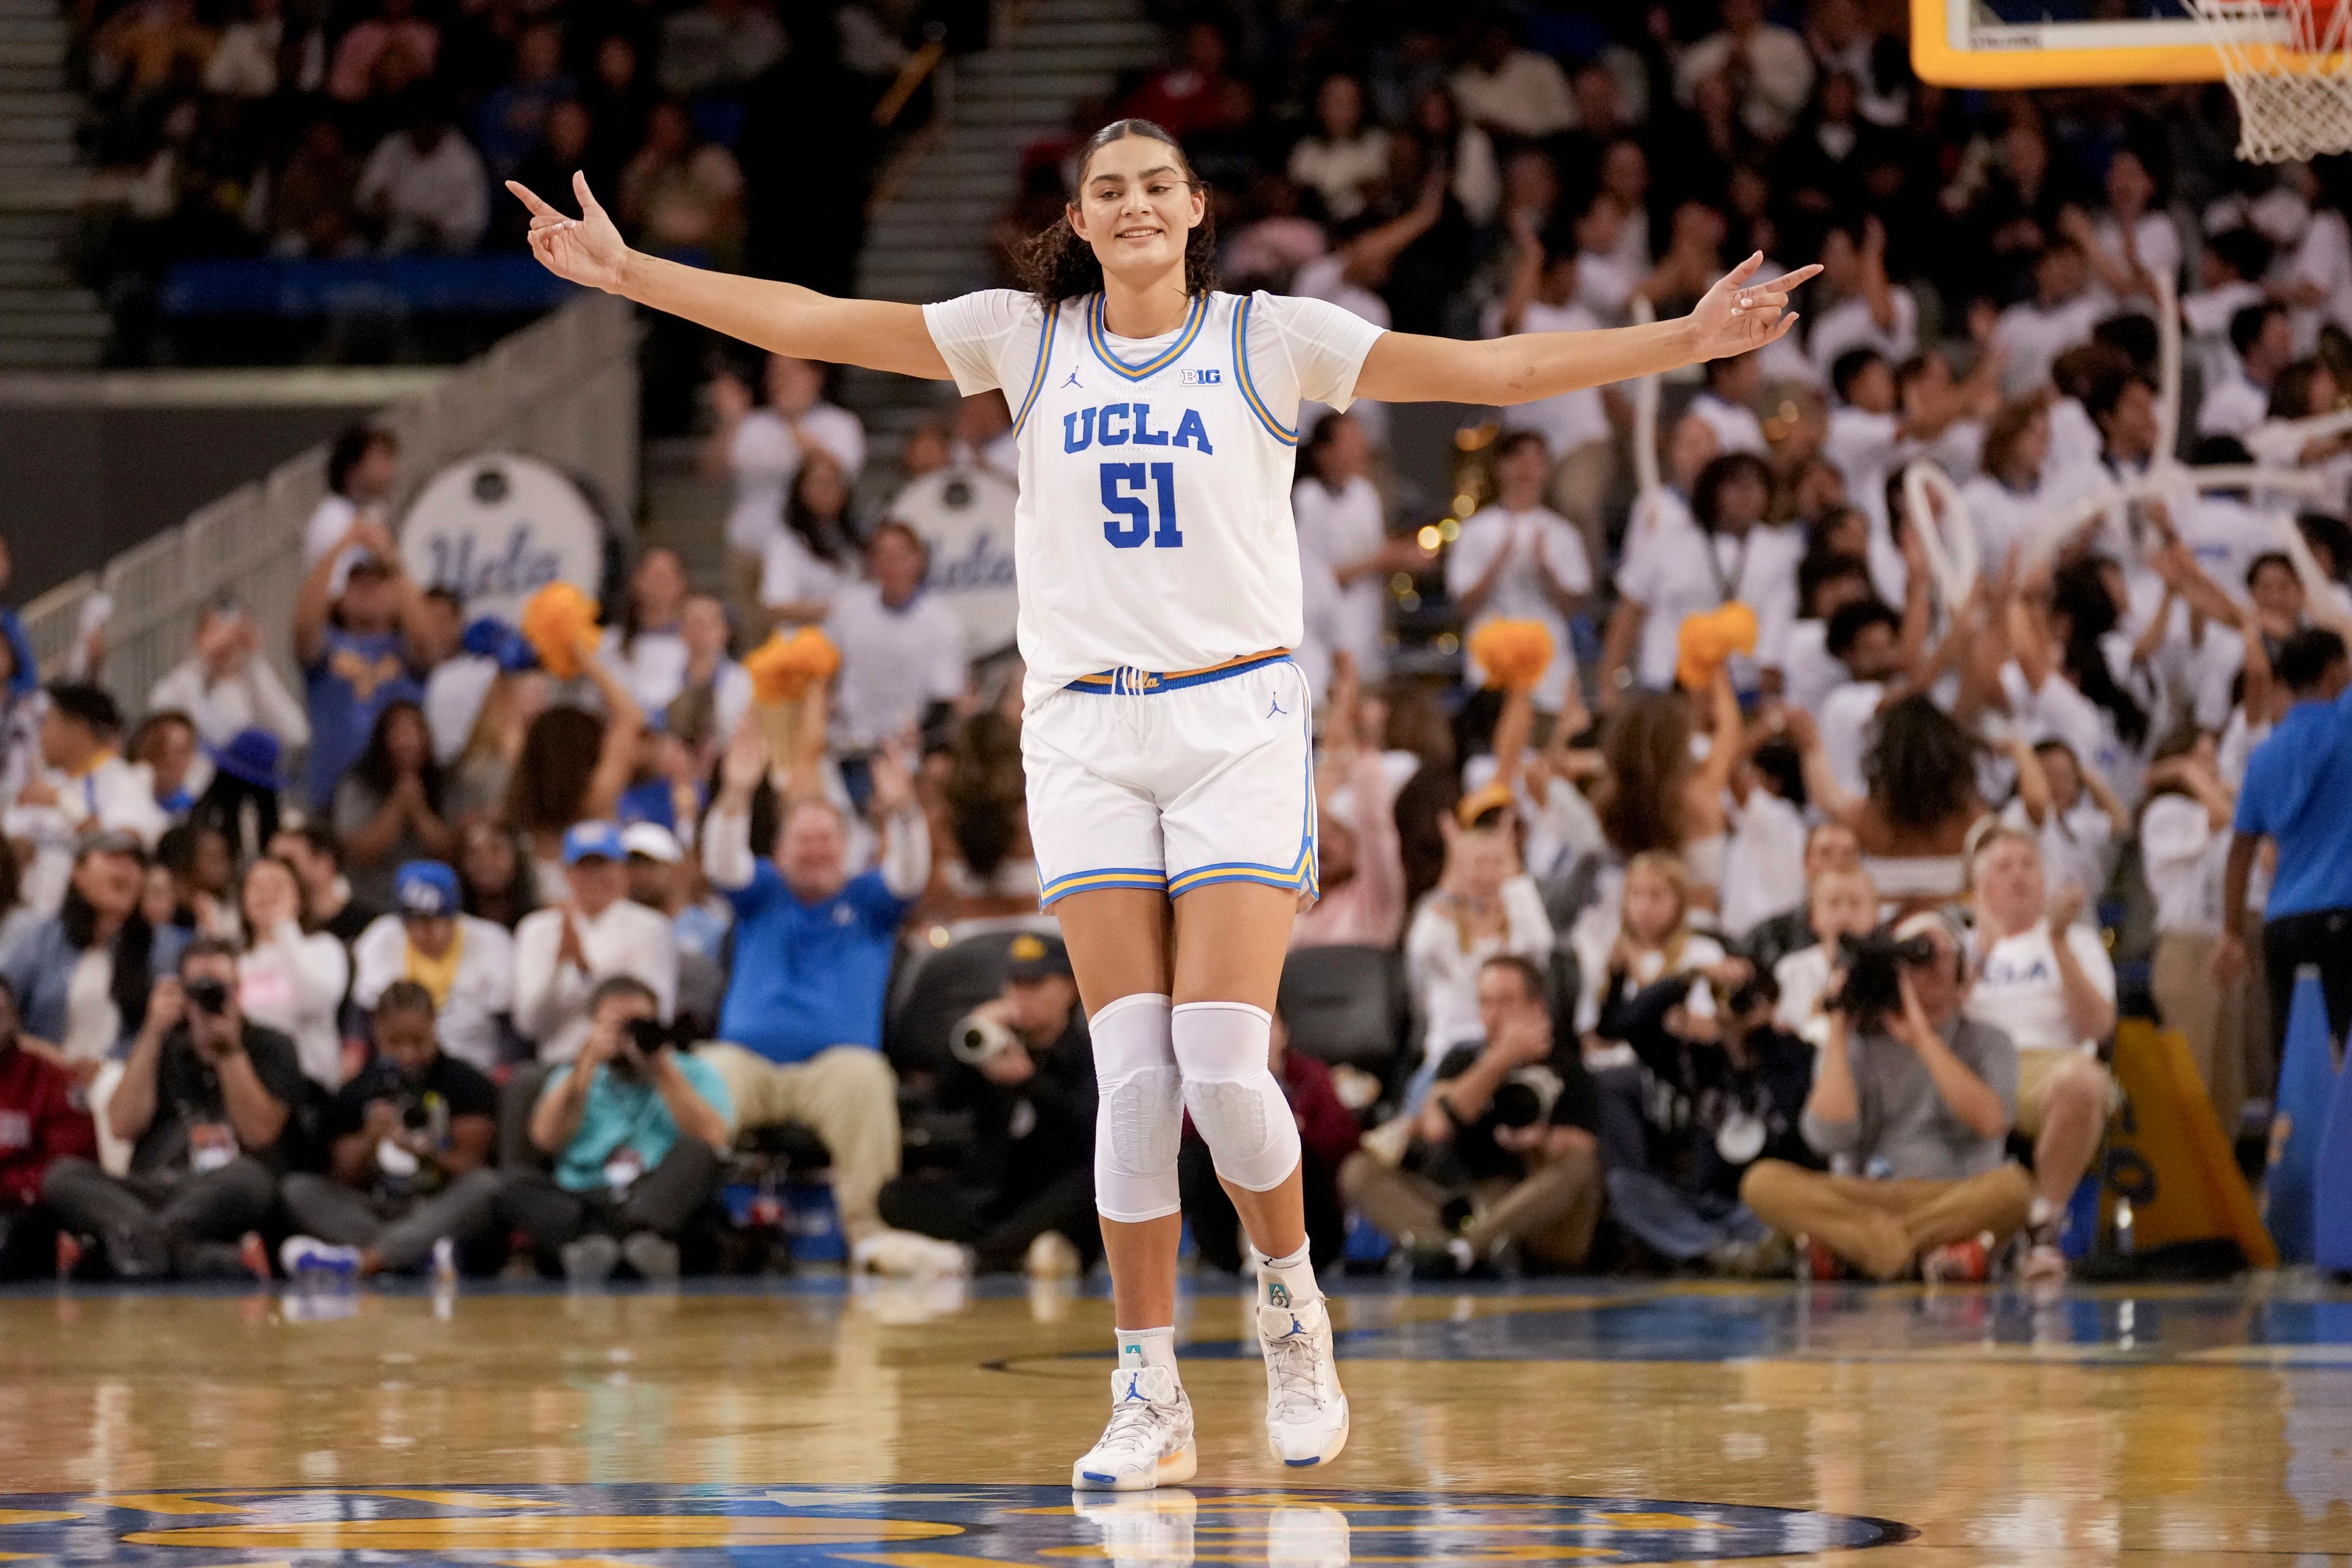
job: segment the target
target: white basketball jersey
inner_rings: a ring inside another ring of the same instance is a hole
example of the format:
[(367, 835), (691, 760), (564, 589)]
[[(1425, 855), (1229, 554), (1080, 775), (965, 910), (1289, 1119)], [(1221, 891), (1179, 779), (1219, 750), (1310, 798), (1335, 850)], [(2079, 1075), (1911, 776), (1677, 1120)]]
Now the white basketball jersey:
[(1150, 342), (1113, 339), (1105, 329), (1100, 294), (1065, 301), (1049, 313), (1024, 293), (993, 289), (925, 307), (929, 331), (966, 395), (1002, 387), (1013, 414), (1019, 461), (1014, 554), (1019, 595), (1018, 644), (1026, 664), (1028, 702), (1085, 677), (1124, 668), (1160, 673), (1199, 669), (1265, 650), (1296, 647), (1302, 636), (1301, 569), (1290, 500), (1302, 400), (1345, 407), (1379, 328), (1318, 300), (1208, 293), (1196, 297), (1178, 331)]

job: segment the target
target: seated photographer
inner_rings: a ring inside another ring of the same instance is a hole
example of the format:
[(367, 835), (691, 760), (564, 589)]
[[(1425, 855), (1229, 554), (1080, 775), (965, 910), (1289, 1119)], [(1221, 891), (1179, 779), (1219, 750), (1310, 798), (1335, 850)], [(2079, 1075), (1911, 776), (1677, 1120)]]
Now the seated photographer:
[(1604, 1001), (1600, 1031), (1632, 1047), (1635, 1064), (1601, 1068), (1593, 1075), (1600, 1103), (1601, 1146), (1612, 1213), (1633, 1237), (1674, 1264), (1701, 1262), (1718, 1274), (1752, 1277), (1785, 1270), (1789, 1253), (1738, 1196), (1741, 1176), (1759, 1156), (1813, 1165), (1799, 1125), (1814, 1070), (1815, 1047), (1775, 1025), (1776, 987), (1770, 976), (1748, 973), (1744, 963), (1721, 979), (1671, 978), (1637, 990), (1620, 982)]
[(1826, 1040), (1829, 1014), (1822, 998), (1839, 955), (1842, 936), (1866, 937), (1879, 924), (1875, 887), (1868, 873), (1857, 868), (1827, 870), (1810, 880), (1806, 909), (1810, 943), (1787, 953), (1769, 970), (1779, 995), (1775, 1021), (1780, 1028), (1802, 1037), (1817, 1047)]
[(1790, 1237), (1805, 1237), (1875, 1280), (1898, 1278), (1917, 1265), (1929, 1279), (1984, 1279), (1990, 1259), (1975, 1242), (1989, 1233), (1996, 1247), (2022, 1225), (2032, 1200), (2032, 1180), (2004, 1155), (2019, 1075), (2016, 1051), (2004, 1032), (1963, 1016), (1971, 967), (1958, 931), (1942, 914), (1923, 911), (1895, 925), (1891, 937), (1860, 943), (1832, 984), (1839, 1000), (1800, 1123), (1807, 1143), (1834, 1163), (1832, 1174), (1778, 1159), (1757, 1160), (1740, 1184), (1739, 1197), (1766, 1223)]
[(1419, 1110), (1391, 1125), (1402, 1133), (1376, 1132), (1340, 1169), (1340, 1188), (1349, 1203), (1412, 1254), (1418, 1275), (1444, 1279), (1490, 1268), (1507, 1250), (1529, 1268), (1566, 1271), (1580, 1266), (1588, 1253), (1602, 1205), (1593, 1089), (1577, 1046), (1554, 1029), (1542, 971), (1529, 959), (1506, 953), (1487, 959), (1477, 973), (1477, 1005), (1486, 1033), (1483, 1045), (1456, 1047), (1440, 1062), (1430, 1095)]
[(532, 1110), (529, 1130), (532, 1145), (554, 1161), (552, 1173), (522, 1168), (505, 1174), (495, 1206), (499, 1220), (529, 1236), (542, 1274), (558, 1262), (565, 1278), (589, 1284), (605, 1279), (624, 1260), (645, 1280), (674, 1280), (680, 1270), (677, 1237), (713, 1194), (730, 1137), (730, 1104), (725, 1086), (710, 1065), (677, 1047), (651, 989), (632, 976), (614, 976), (599, 984), (590, 1001), (590, 1031), (575, 1060), (555, 1068)]
[(2115, 1082), (2096, 1053), (2115, 1026), (2116, 984), (2114, 965), (2096, 928), (2082, 920), (2086, 896), (2078, 885), (2048, 888), (2040, 847), (2032, 836), (2002, 827), (1986, 834), (1972, 854), (1977, 979), (1967, 1002), (1970, 1019), (2002, 1029), (2016, 1046), (2020, 1067), (2014, 1121), (2019, 1133), (2034, 1140), (2034, 1194), (2021, 1272), (2030, 1280), (2063, 1280), (2068, 1268), (2058, 1240), (2069, 1201), (2097, 1152), (2107, 1117), (2120, 1099)]
[[(1339, 1190), (1339, 1173), (1361, 1142), (1359, 1123), (1339, 1097), (1329, 1068), (1306, 1052), (1291, 1050), (1284, 1021), (1278, 1014), (1273, 1021), (1269, 1064), (1300, 1131), (1304, 1207), (1311, 1266), (1319, 1269), (1339, 1259), (1346, 1244), (1346, 1208)], [(1202, 1262), (1229, 1273), (1244, 1273), (1255, 1267), (1255, 1258), (1245, 1251), (1239, 1215), (1215, 1171), (1210, 1149), (1186, 1116), (1177, 1165), (1183, 1214)]]
[(493, 1238), (499, 1177), (488, 1168), (496, 1132), (497, 1089), (479, 1070), (439, 1049), (432, 996), (421, 984), (404, 979), (386, 987), (372, 1016), (374, 1059), (336, 1093), (329, 1117), (330, 1173), (289, 1173), (279, 1185), (282, 1201), (299, 1232), (280, 1246), (280, 1263), (288, 1276), (320, 1268), (367, 1277), (423, 1268), (443, 1237), (479, 1258)]
[(156, 981), (121, 1076), (105, 1109), (111, 1134), (132, 1146), (128, 1176), (110, 1176), (92, 1160), (68, 1157), (50, 1166), (41, 1195), (63, 1231), (98, 1239), (117, 1279), (235, 1278), (268, 1269), (257, 1229), (275, 1201), (281, 1143), (306, 1085), (294, 1043), (284, 1035), (247, 1022), (239, 1012), (236, 956), (233, 947), (215, 939), (199, 938), (181, 954), (176, 975)]
[(895, 1178), (882, 1188), (877, 1204), (884, 1224), (912, 1237), (882, 1236), (910, 1254), (902, 1262), (912, 1271), (993, 1273), (1021, 1268), (1034, 1277), (1067, 1278), (1082, 1274), (1100, 1249), (1094, 1205), (1092, 1153), (1097, 1113), (1097, 1089), (1090, 1040), (1066, 952), (1058, 936), (1022, 934), (1010, 944), (1003, 992), (958, 1023), (949, 1041), (955, 1059), (940, 1077), (936, 1100), (942, 1109), (971, 1111), (974, 1140), (961, 1170)]

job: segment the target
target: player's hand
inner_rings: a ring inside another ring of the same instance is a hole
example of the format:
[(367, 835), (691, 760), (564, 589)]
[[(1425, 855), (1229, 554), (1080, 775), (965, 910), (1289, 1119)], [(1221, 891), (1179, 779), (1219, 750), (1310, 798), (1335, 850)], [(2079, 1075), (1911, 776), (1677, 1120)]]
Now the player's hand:
[(1791, 291), (1822, 270), (1816, 263), (1760, 283), (1752, 279), (1764, 257), (1759, 250), (1733, 268), (1706, 291), (1688, 318), (1694, 333), (1693, 353), (1696, 360), (1712, 360), (1748, 352), (1785, 335), (1799, 319), (1786, 308)]
[(532, 213), (527, 235), (534, 256), (559, 278), (608, 292), (619, 292), (628, 248), (613, 220), (593, 195), (583, 173), (574, 172), (572, 187), (582, 207), (582, 216), (571, 219), (518, 182), (507, 181), (507, 186)]

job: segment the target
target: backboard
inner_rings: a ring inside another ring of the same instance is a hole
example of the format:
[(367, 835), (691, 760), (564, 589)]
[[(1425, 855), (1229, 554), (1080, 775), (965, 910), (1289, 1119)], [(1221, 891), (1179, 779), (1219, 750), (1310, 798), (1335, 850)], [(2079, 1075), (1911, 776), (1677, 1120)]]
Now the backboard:
[[(2222, 61), (2206, 25), (2192, 16), (2181, 0), (2124, 0), (2121, 6), (2087, 0), (1911, 0), (1913, 68), (1921, 79), (1941, 85), (1994, 89), (2221, 80)], [(2095, 14), (2121, 9), (2126, 16), (2095, 17)]]

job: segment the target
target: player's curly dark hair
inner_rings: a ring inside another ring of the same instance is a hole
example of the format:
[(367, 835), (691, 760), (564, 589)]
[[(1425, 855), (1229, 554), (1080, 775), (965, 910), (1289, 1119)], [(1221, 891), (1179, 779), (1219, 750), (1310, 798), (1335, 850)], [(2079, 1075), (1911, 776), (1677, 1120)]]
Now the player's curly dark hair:
[[(1021, 247), (1015, 258), (1020, 282), (1046, 308), (1103, 289), (1103, 270), (1093, 247), (1074, 233), (1066, 208), (1053, 225)], [(1197, 190), (1202, 185), (1180, 143), (1171, 132), (1152, 121), (1132, 118), (1115, 121), (1097, 131), (1087, 142), (1078, 161), (1078, 188), (1082, 194), (1090, 161), (1104, 147), (1130, 135), (1161, 142), (1170, 148), (1186, 183)], [(1217, 287), (1213, 216), (1204, 207), (1201, 222), (1188, 234), (1185, 255), (1185, 288), (1188, 295), (1204, 292)]]

